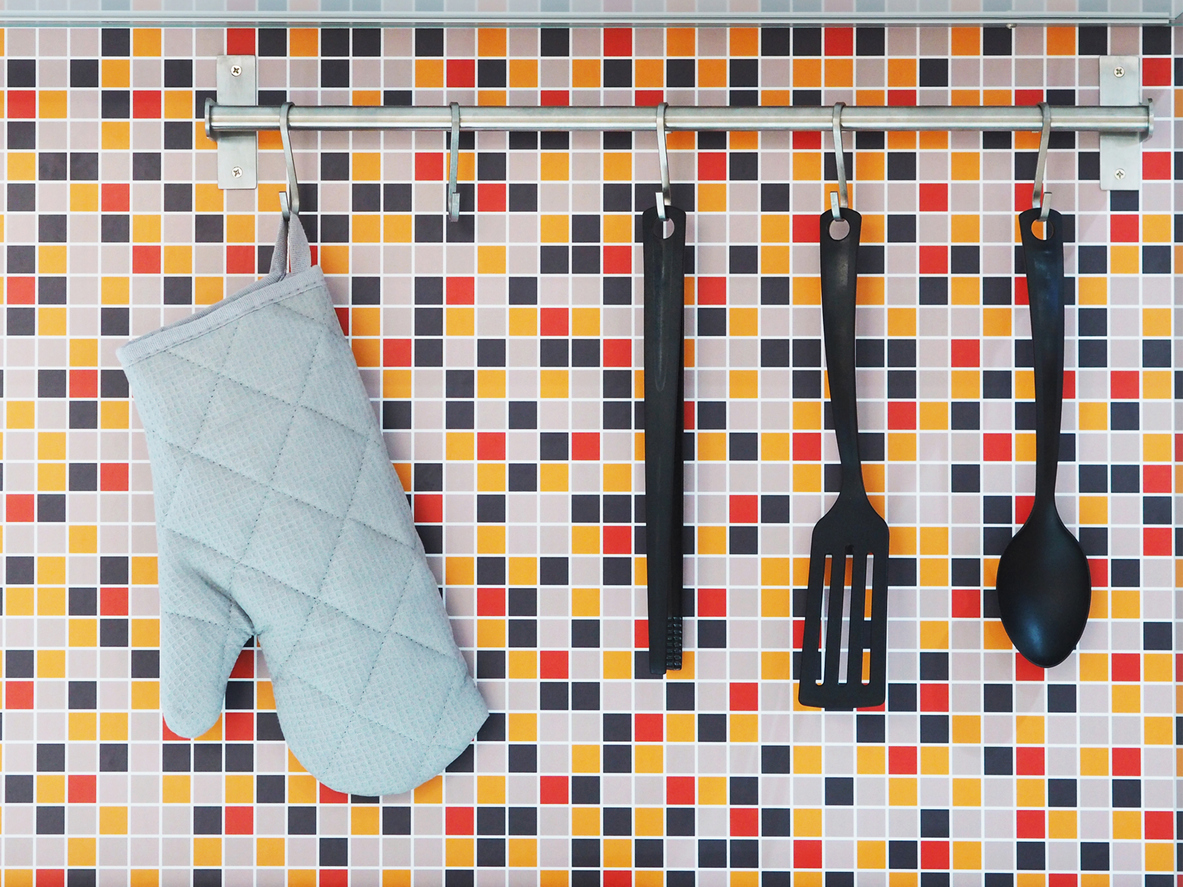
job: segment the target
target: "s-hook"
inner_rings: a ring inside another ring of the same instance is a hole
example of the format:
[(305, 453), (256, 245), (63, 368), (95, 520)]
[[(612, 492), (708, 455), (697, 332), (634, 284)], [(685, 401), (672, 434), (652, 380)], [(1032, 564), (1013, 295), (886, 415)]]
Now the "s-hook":
[(1042, 114), (1042, 127), (1036, 167), (1032, 199), (1032, 208), (1040, 210), (1039, 220), (1046, 223), (1049, 216), (1051, 191), (1044, 189), (1045, 170), (1050, 137), (1051, 123), (1051, 111), (1047, 102), (1042, 102), (1038, 104)]
[(460, 120), (460, 105), (454, 102), (450, 104), (451, 112), (450, 159), (447, 195), (447, 207), (448, 217), (451, 222), (458, 221), (460, 214), (460, 197), (457, 184), (458, 176), (458, 163)]
[(656, 108), (656, 128), (661, 184), (661, 191), (656, 194), (657, 217), (664, 222), (668, 220), (665, 208), (672, 204), (666, 137), (665, 114), (668, 107), (668, 103), (662, 102)]
[(287, 190), (279, 194), (282, 218), (287, 222), (293, 216), (298, 215), (300, 208), (300, 201), (297, 176), (290, 139), (289, 126), (289, 113), (294, 106), (292, 102), (285, 102), (280, 106), (279, 123), (279, 129), (286, 162), (287, 178)]
[(842, 111), (845, 106), (844, 102), (837, 102), (834, 106), (833, 112), (832, 129), (838, 184), (838, 190), (830, 193), (830, 202), (833, 221), (842, 221), (840, 208), (848, 208), (849, 204), (847, 179), (844, 161), (841, 118)]

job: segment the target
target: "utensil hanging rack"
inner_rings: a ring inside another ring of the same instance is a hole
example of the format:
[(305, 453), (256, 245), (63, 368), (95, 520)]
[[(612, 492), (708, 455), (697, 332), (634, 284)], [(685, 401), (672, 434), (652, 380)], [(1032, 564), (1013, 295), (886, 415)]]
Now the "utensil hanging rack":
[[(1141, 97), (1140, 59), (1128, 55), (1100, 58), (1100, 104), (1096, 106), (1056, 106), (1051, 111), (1050, 131), (1098, 132), (1101, 136), (1100, 188), (1107, 190), (1136, 190), (1141, 182), (1140, 142), (1152, 134), (1154, 121), (1151, 105)], [(220, 56), (217, 61), (218, 100), (206, 102), (205, 132), (219, 144), (219, 186), (234, 189), (256, 188), (256, 132), (280, 130), (281, 106), (256, 106), (256, 58), (249, 56)], [(1038, 106), (853, 106), (843, 109), (842, 127), (854, 131), (1040, 131), (1043, 127), (1043, 114)], [(642, 131), (658, 129), (656, 108), (627, 106), (466, 106), (457, 108), (459, 129), (473, 131)], [(833, 114), (829, 106), (675, 106), (664, 108), (664, 128), (668, 131), (826, 131), (832, 128)], [(453, 107), (377, 106), (295, 106), (291, 107), (286, 124), (292, 131), (453, 131), (457, 122)]]

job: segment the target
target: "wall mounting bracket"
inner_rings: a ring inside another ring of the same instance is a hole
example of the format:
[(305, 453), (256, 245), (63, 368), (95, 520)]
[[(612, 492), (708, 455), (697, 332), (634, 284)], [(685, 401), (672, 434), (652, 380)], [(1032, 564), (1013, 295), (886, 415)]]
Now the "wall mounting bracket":
[[(209, 125), (212, 103), (206, 101), (206, 132), (216, 139), (217, 153), (218, 184), (221, 189), (250, 190), (257, 188), (257, 132), (233, 133), (215, 133)], [(253, 56), (217, 56), (216, 68), (217, 105), (253, 106), (257, 100), (257, 59)]]
[[(1141, 143), (1150, 133), (1103, 133), (1099, 134), (1100, 154), (1100, 189), (1105, 190), (1139, 190), (1142, 183)], [(1133, 105), (1142, 102), (1141, 89), (1140, 59), (1135, 56), (1104, 56), (1099, 59), (1100, 67), (1099, 85), (1100, 91), (1099, 101), (1103, 105)]]

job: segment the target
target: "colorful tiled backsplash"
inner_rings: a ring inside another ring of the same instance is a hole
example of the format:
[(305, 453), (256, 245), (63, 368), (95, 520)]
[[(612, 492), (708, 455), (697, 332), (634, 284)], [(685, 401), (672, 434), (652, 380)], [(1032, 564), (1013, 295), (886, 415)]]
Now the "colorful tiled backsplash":
[[(5, 32), (4, 309), (3, 884), (589, 884), (1170, 886), (1178, 861), (1177, 548), (1174, 513), (1177, 206), (1171, 86), (1183, 83), (1169, 28), (855, 28), (665, 30), (9, 30)], [(853, 206), (864, 214), (858, 350), (865, 477), (892, 530), (888, 702), (883, 710), (825, 714), (797, 706), (792, 678), (812, 527), (837, 487), (836, 448), (825, 421), (816, 231), (835, 163), (821, 134), (670, 134), (674, 202), (689, 212), (687, 312), (687, 649), (684, 671), (650, 680), (645, 665), (639, 212), (655, 198), (656, 140), (648, 133), (462, 134), (460, 222), (445, 222), (443, 134), (295, 134), (306, 221), (445, 594), (455, 632), (495, 714), (450, 771), (403, 797), (344, 797), (314, 783), (283, 744), (263, 656), (247, 649), (233, 674), (221, 724), (195, 742), (173, 736), (159, 718), (154, 515), (145, 442), (114, 352), (124, 342), (239, 289), (268, 267), (284, 173), (278, 135), (262, 135), (259, 191), (220, 192), (200, 117), (219, 53), (258, 54), (261, 103), (324, 104), (963, 104), (1098, 103), (1098, 55), (1137, 54), (1159, 124), (1144, 150), (1142, 192), (1101, 192), (1097, 135), (1054, 135), (1048, 173), (1053, 206), (1066, 215), (1070, 295), (1060, 508), (1088, 552), (1095, 586), (1092, 618), (1077, 654), (1047, 673), (1019, 661), (1001, 629), (993, 587), (999, 554), (1032, 503), (1034, 450), (1031, 353), (1015, 216), (1029, 201), (1037, 134), (861, 133), (847, 139)]]

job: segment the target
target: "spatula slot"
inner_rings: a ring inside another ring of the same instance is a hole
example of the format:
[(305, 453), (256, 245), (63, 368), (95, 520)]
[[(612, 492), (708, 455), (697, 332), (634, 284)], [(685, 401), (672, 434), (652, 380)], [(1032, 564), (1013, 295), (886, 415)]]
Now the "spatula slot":
[[(827, 553), (826, 558), (822, 590), (823, 594), (819, 638), (819, 647), (825, 651), (822, 671), (817, 683), (821, 684), (833, 681), (848, 682), (854, 680), (851, 671), (852, 667), (862, 672), (868, 668), (862, 661), (850, 662), (851, 628), (854, 620), (862, 617), (851, 612), (855, 566), (852, 546), (848, 546), (839, 561), (837, 555)], [(830, 636), (836, 630), (836, 636)]]

